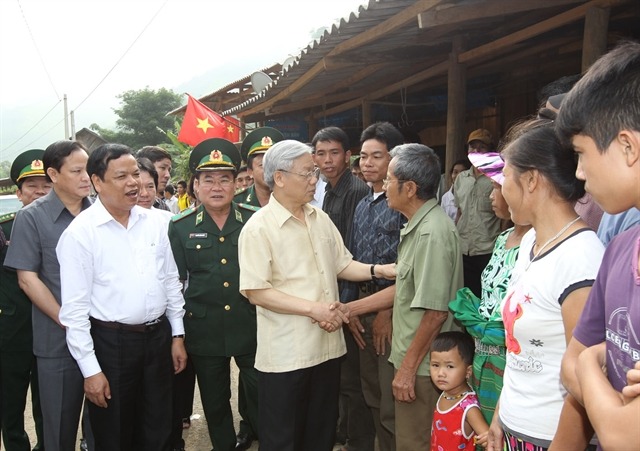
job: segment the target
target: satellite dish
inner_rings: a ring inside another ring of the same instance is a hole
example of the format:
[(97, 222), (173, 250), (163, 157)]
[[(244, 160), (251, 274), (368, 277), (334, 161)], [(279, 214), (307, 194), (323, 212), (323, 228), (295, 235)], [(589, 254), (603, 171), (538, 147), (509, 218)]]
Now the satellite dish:
[(255, 94), (258, 94), (263, 91), (266, 87), (270, 85), (273, 80), (270, 76), (260, 71), (256, 71), (251, 76), (251, 83)]
[(282, 64), (282, 71), (285, 71), (294, 64), (297, 58), (293, 56), (289, 56), (289, 57), (285, 59), (285, 60)]

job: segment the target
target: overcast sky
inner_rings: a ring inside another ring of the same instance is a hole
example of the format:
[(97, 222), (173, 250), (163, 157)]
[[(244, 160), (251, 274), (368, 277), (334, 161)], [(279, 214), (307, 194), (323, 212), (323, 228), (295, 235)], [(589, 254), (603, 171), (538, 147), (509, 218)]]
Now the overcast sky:
[(295, 55), (310, 42), (310, 32), (323, 26), (330, 26), (335, 19), (347, 16), (367, 0), (0, 0), (0, 56), (3, 68), (0, 72), (0, 161), (13, 159), (18, 153), (31, 148), (44, 148), (53, 141), (64, 138), (63, 95), (67, 94), (69, 110), (74, 110), (76, 130), (97, 123), (106, 128), (114, 127), (115, 117), (111, 110), (119, 105), (115, 96), (127, 90), (149, 88), (174, 88), (210, 70), (247, 61), (247, 71), (206, 90), (211, 92), (250, 73)]

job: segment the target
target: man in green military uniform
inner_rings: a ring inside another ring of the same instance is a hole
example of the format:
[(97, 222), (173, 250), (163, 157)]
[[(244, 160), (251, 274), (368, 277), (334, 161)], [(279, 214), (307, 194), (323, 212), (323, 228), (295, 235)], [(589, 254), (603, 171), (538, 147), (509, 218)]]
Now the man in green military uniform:
[(230, 357), (234, 358), (239, 369), (246, 402), (245, 420), (257, 432), (257, 374), (254, 368), (256, 345), (256, 323), (255, 308), (239, 292), (238, 237), (243, 226), (255, 209), (240, 206), (233, 201), (235, 179), (241, 158), (234, 144), (224, 139), (214, 138), (203, 141), (193, 149), (189, 162), (191, 171), (195, 174), (194, 189), (202, 203), (197, 207), (188, 209), (173, 218), (169, 226), (169, 236), (181, 280), (188, 280), (185, 296), (185, 345), (195, 368), (211, 441), (216, 451), (226, 451), (249, 448), (246, 443), (236, 443), (230, 400)]
[(271, 191), (264, 179), (263, 175), (262, 162), (264, 155), (272, 145), (284, 139), (283, 135), (276, 129), (269, 127), (262, 127), (254, 130), (248, 134), (242, 142), (241, 151), (243, 159), (247, 164), (248, 170), (254, 181), (253, 185), (237, 193), (234, 198), (234, 202), (245, 205), (250, 205), (259, 208), (264, 206), (268, 203)]
[[(33, 450), (41, 450), (42, 418), (39, 399), (36, 367), (32, 349), (33, 343), (31, 316), (32, 304), (26, 295), (19, 287), (16, 272), (2, 267), (0, 271), (0, 404), (2, 408), (0, 417), (5, 448), (8, 451), (21, 451), (30, 449), (30, 442), (24, 428), (24, 414), (29, 383), (32, 383), (32, 408), (36, 429), (37, 443)], [(25, 207), (36, 199), (45, 195), (52, 189), (52, 183), (46, 180), (42, 159), (45, 150), (33, 149), (20, 154), (13, 162), (10, 173), (11, 178), (18, 188), (16, 194)], [(4, 262), (15, 214), (10, 213), (0, 217), (0, 267)]]

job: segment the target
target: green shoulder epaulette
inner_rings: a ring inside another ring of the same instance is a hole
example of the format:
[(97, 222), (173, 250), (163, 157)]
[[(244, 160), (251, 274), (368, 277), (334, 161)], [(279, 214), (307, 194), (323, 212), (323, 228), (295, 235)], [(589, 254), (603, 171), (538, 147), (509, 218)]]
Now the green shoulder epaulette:
[(14, 219), (16, 215), (16, 212), (10, 212), (12, 213), (8, 213), (1, 215), (0, 216), (0, 223), (3, 223), (8, 222)]
[(251, 188), (251, 186), (240, 189), (241, 190), (235, 191), (234, 196), (234, 197), (244, 193), (245, 192)]
[(242, 209), (248, 210), (254, 212), (260, 211), (261, 207), (257, 207), (249, 204), (243, 203), (237, 203), (237, 206)]
[(196, 212), (197, 208), (198, 207), (190, 207), (175, 215), (171, 218), (171, 221), (175, 223), (187, 217)]

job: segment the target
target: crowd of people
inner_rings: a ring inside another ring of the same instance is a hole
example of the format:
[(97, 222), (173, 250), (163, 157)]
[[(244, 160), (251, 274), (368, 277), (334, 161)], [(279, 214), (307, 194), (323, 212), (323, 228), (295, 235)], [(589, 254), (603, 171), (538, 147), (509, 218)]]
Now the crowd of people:
[[(146, 146), (136, 152), (121, 144), (104, 144), (90, 153), (76, 141), (57, 141), (44, 150), (26, 151), (14, 161), (10, 173), (25, 208), (0, 219), (0, 245), (3, 267), (0, 273), (0, 416), (5, 449), (23, 451), (32, 448), (23, 426), (29, 384), (38, 441), (33, 450), (68, 451), (76, 449), (80, 420), (83, 450), (184, 451), (183, 429), (189, 427), (196, 378), (214, 450), (247, 449), (258, 439), (261, 451), (331, 451), (338, 442), (343, 451), (397, 451), (478, 449), (520, 451), (539, 450), (636, 449), (640, 440), (640, 55), (640, 43), (626, 42), (600, 58), (574, 86), (548, 96), (535, 118), (520, 120), (496, 143), (488, 130), (476, 129), (467, 136), (468, 158), (456, 162), (442, 174), (440, 159), (429, 146), (409, 141), (389, 122), (372, 123), (361, 132), (357, 147), (340, 127), (323, 127), (308, 144), (285, 138), (276, 128), (260, 127), (247, 134), (240, 146), (220, 138), (203, 140), (189, 154), (190, 179), (171, 184), (172, 155), (160, 147)], [(231, 358), (239, 369), (238, 396), (239, 430), (235, 429), (231, 404)]]

